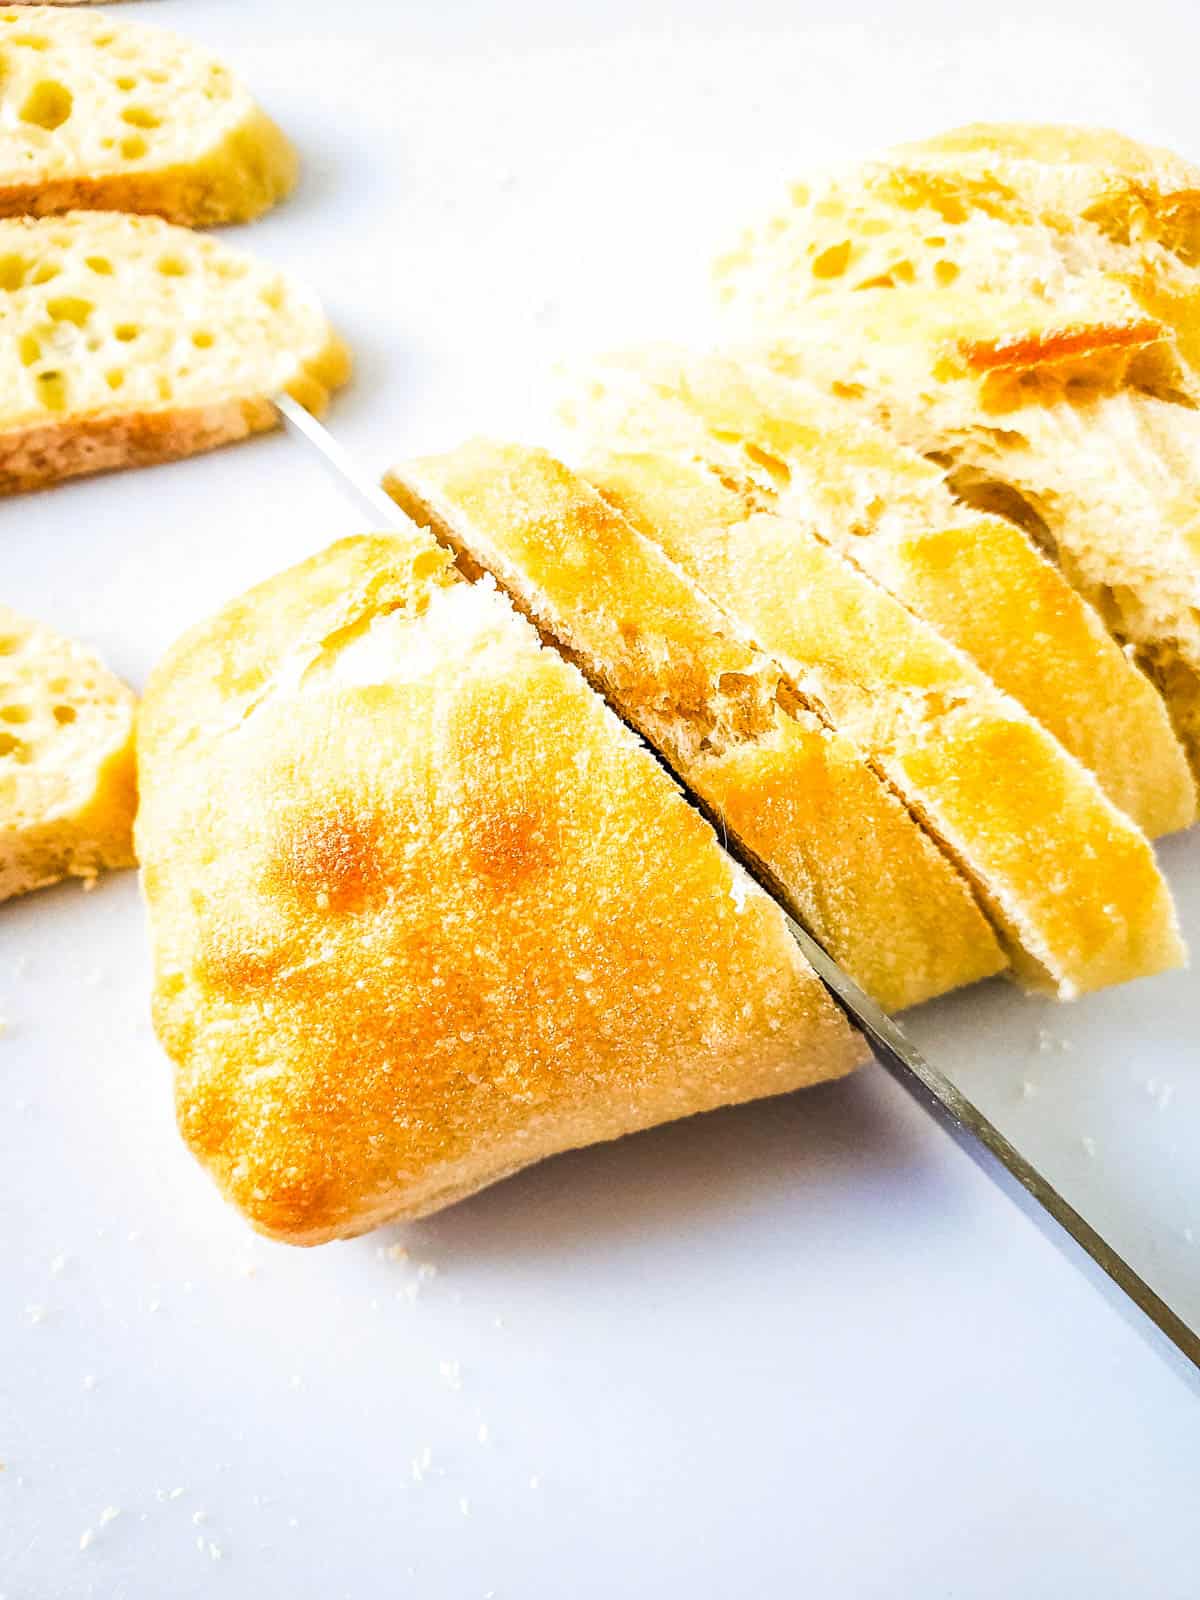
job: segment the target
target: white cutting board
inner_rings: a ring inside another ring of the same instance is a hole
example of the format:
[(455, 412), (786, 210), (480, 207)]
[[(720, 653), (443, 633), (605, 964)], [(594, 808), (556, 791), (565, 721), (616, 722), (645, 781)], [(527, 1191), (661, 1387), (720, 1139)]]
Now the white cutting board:
[[(134, 878), (31, 896), (0, 920), (0, 1545), (0, 1597), (110, 1600), (641, 1597), (922, 1597), (1188, 1600), (1197, 1593), (1195, 1530), (1200, 1414), (1195, 1398), (1057, 1252), (875, 1068), (843, 1085), (711, 1117), (554, 1162), (425, 1224), (306, 1254), (255, 1240), (185, 1153), (172, 1128), (168, 1070), (148, 1030), (143, 930)], [(588, 5), (163, 0), (125, 12), (190, 30), (238, 65), (303, 148), (307, 176), (298, 197), (252, 231), (254, 247), (313, 280), (360, 355), (359, 380), (331, 414), (337, 433), (368, 466), (484, 428), (543, 437), (549, 368), (571, 349), (684, 330), (704, 305), (704, 261), (802, 165), (981, 115), (1106, 121), (1200, 154), (1194, 83), (1200, 24), (1169, 0), (1120, 7), (1059, 0), (1053, 26), (1031, 5), (910, 4), (892, 21), (863, 0), (761, 4)], [(1200, 1321), (1200, 1007), (1193, 978), (1177, 974), (1061, 1010), (989, 984), (916, 1015), (913, 1031), (1163, 1290)], [(136, 683), (180, 629), (252, 581), (365, 524), (319, 466), (281, 436), (174, 467), (112, 477), (0, 505), (2, 598), (92, 641)], [(1200, 946), (1200, 834), (1164, 851), (1193, 943)]]

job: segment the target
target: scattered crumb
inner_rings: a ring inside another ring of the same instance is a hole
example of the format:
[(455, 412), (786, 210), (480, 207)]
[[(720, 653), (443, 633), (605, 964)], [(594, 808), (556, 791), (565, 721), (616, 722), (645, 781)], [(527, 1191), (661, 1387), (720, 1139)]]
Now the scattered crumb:
[(1095, 1139), (1089, 1136), (1085, 1135), (1080, 1138), (1081, 1145), (1085, 1153), (1089, 1159), (1094, 1159), (1097, 1152), (1097, 1148)]
[(496, 1316), (493, 1320), (493, 1326), (497, 1329), (503, 1329), (507, 1326), (505, 1319), (501, 1316)]
[(99, 1515), (98, 1521), (100, 1527), (104, 1527), (121, 1515), (121, 1508), (110, 1505), (104, 1508)]
[(299, 1519), (294, 1516), (288, 1517), (288, 1526), (294, 1529), (299, 1527)]
[(419, 1483), (424, 1481), (432, 1466), (432, 1454), (431, 1447), (426, 1445), (418, 1456), (414, 1457), (411, 1463), (411, 1474), (413, 1481)]
[(1184, 1227), (1183, 1232), (1183, 1237), (1186, 1243), (1191, 1244), (1194, 1242), (1194, 1230), (1190, 1227)]
[(486, 1422), (480, 1421), (477, 1431), (477, 1438), (480, 1445), (490, 1443), (490, 1429)]
[(429, 1262), (418, 1263), (417, 1270), (418, 1279), (423, 1281), (431, 1279), (437, 1276), (439, 1270), (435, 1263)]
[(213, 1562), (218, 1561), (222, 1559), (223, 1553), (221, 1547), (210, 1541), (207, 1546), (208, 1555)]
[(1035, 1084), (1027, 1078), (1022, 1080), (1021, 1089), (1021, 1093), (1022, 1099), (1030, 1099), (1036, 1096), (1037, 1090)]
[(65, 1253), (60, 1253), (52, 1259), (49, 1269), (51, 1277), (60, 1277), (68, 1265), (70, 1260), (69, 1256)]
[(459, 1501), (459, 1506), (460, 1512), (463, 1517), (468, 1517), (470, 1514), (470, 1500), (466, 1497), (461, 1497)]
[(195, 1542), (197, 1550), (203, 1553), (205, 1549), (205, 1538), (201, 1535), (197, 1535)]
[(82, 1380), (82, 1388), (86, 1391), (90, 1391), (95, 1389), (97, 1381), (96, 1377), (91, 1374), (85, 1374)]
[(96, 889), (98, 881), (97, 875), (85, 875), (81, 879), (81, 888), (84, 893), (91, 893)]
[(240, 1264), (239, 1271), (243, 1277), (252, 1278), (256, 1276), (259, 1269), (256, 1263), (251, 1262)]
[(193, 1512), (192, 1517), (193, 1524), (199, 1526), (208, 1520), (208, 1513), (201, 1508)]
[(40, 1325), (46, 1320), (47, 1310), (43, 1304), (28, 1304), (26, 1308), (26, 1313), (29, 1323), (34, 1326)]
[(461, 1389), (461, 1364), (456, 1360), (440, 1360), (439, 1365), (439, 1375), (449, 1388), (456, 1389)]
[(151, 1314), (156, 1314), (161, 1308), (161, 1302), (157, 1297), (148, 1302), (147, 1310)]
[(406, 1262), (409, 1258), (409, 1251), (407, 1247), (400, 1244), (394, 1244), (383, 1249), (382, 1254), (388, 1260), (395, 1263)]
[(170, 1490), (167, 1498), (173, 1501), (183, 1496), (186, 1491), (181, 1485)]
[(541, 1486), (541, 1479), (539, 1474), (532, 1474), (529, 1479), (529, 1488), (532, 1490), (538, 1490)]
[(84, 1552), (90, 1547), (93, 1542), (95, 1536), (93, 1528), (86, 1528), (81, 1534), (79, 1540), (79, 1549)]
[(127, 1241), (131, 1243), (137, 1243), (141, 1238), (141, 1231), (136, 1229), (129, 1231), (127, 1235)]

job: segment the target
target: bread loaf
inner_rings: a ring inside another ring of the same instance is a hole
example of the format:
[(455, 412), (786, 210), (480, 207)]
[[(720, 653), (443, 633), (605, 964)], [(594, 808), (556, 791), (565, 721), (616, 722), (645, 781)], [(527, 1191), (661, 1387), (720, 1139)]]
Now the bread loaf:
[(81, 211), (59, 218), (0, 220), (0, 494), (36, 488), (76, 474), (171, 459), (244, 437), (278, 422), (269, 398), (283, 388), (318, 413), (348, 374), (348, 358), (314, 298), (301, 287), (222, 243), (152, 218)]
[(0, 900), (74, 876), (90, 881), (103, 869), (133, 866), (132, 829), (136, 801), (133, 693), (82, 646), (0, 605)]
[(796, 517), (758, 509), (754, 490), (731, 482), (719, 468), (648, 454), (619, 454), (589, 460), (586, 474), (778, 662), (791, 683), (874, 758), (920, 821), (967, 874), (1005, 942), (1016, 974), (1026, 985), (1067, 997), (1179, 964), (1184, 955), (1169, 894), (1143, 834), (1103, 794), (1092, 775), (952, 646), (818, 539)]
[(154, 213), (180, 224), (199, 225), (250, 220), (268, 209), (295, 185), (297, 159), (286, 138), (224, 66), (198, 47), (159, 28), (104, 15), (28, 6), (0, 8), (0, 73), (9, 114), (0, 126), (0, 217), (93, 209)]
[(816, 384), (781, 380), (762, 367), (721, 357), (687, 359), (661, 351), (626, 358), (595, 369), (572, 405), (579, 426), (634, 448), (658, 447), (722, 462), (752, 490), (756, 506), (792, 514), (965, 653), (1096, 775), (1109, 797), (1153, 837), (1187, 826), (1196, 816), (1196, 787), (1160, 695), (1110, 636), (1101, 619), (1015, 524), (957, 502), (945, 481), (945, 469), (910, 449)]
[(964, 879), (930, 841), (855, 746), (800, 702), (775, 662), (748, 643), (733, 620), (715, 607), (665, 554), (562, 464), (541, 450), (478, 440), (446, 455), (406, 463), (389, 474), (385, 485), (411, 516), (460, 552), (470, 566), (491, 572), (543, 632), (558, 641), (625, 718), (641, 732), (783, 888), (795, 913), (883, 1007), (897, 1009), (1000, 970), (1005, 960)]
[(155, 956), (155, 1026), (176, 1067), (178, 1117), (185, 1139), (259, 1230), (304, 1245), (433, 1210), (549, 1154), (685, 1114), (839, 1075), (863, 1058), (862, 1047), (799, 954), (779, 910), (736, 868), (648, 751), (487, 583), (466, 583), (427, 534), (350, 539), (263, 585), (184, 638), (152, 677), (139, 725), (142, 801), (136, 828)]

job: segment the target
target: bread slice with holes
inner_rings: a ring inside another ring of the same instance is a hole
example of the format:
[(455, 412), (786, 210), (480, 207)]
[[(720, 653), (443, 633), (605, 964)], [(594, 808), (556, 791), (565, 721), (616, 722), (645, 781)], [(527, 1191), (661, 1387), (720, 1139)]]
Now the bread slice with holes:
[(103, 869), (133, 866), (132, 830), (136, 802), (133, 693), (82, 646), (0, 605), (0, 901), (72, 876), (92, 880)]
[(190, 1146), (259, 1230), (304, 1245), (438, 1209), (545, 1156), (679, 1116), (840, 1076), (863, 1059), (864, 1049), (801, 956), (780, 912), (730, 860), (649, 752), (488, 583), (467, 583), (426, 533), (347, 540), (261, 586), (182, 639), (151, 678), (138, 731), (142, 802), (136, 829), (153, 940), (155, 1028), (175, 1063), (178, 1123)]
[(774, 661), (747, 641), (736, 622), (717, 608), (667, 556), (576, 475), (542, 450), (478, 440), (446, 455), (406, 463), (389, 474), (385, 485), (411, 516), (454, 547), (469, 567), (486, 569), (545, 634), (554, 638), (618, 710), (670, 763), (744, 847), (768, 869), (795, 913), (880, 1004), (895, 1010), (999, 971), (1005, 961), (965, 879), (933, 845), (860, 751), (799, 700)]
[(1007, 947), (1015, 974), (1028, 986), (1064, 998), (1178, 965), (1184, 955), (1169, 891), (1143, 833), (1105, 796), (1093, 776), (961, 653), (813, 534), (798, 517), (760, 508), (753, 486), (730, 481), (725, 464), (621, 452), (589, 458), (585, 474), (779, 664), (790, 684), (874, 759), (916, 816), (971, 881)]
[(0, 128), (0, 216), (45, 215), (84, 208), (152, 213), (189, 226), (245, 221), (262, 214), (294, 187), (298, 162), (290, 143), (228, 69), (198, 46), (147, 23), (42, 6), (0, 8), (0, 72), (7, 114)]
[(766, 357), (779, 372), (819, 377), (888, 424), (904, 441), (944, 462), (955, 492), (968, 503), (1011, 516), (1039, 540), (1163, 693), (1177, 734), (1200, 773), (1200, 418), (1194, 404), (1194, 383), (1168, 329), (1103, 286), (1078, 284), (1071, 300), (1060, 305), (996, 294), (892, 289), (830, 298), (791, 320)]
[(1160, 694), (1110, 635), (1100, 617), (1014, 522), (956, 501), (943, 469), (815, 384), (781, 378), (761, 366), (721, 356), (698, 358), (661, 350), (620, 357), (593, 366), (571, 405), (576, 425), (610, 442), (620, 439), (634, 449), (653, 447), (726, 464), (762, 508), (793, 515), (966, 654), (1095, 774), (1108, 796), (1153, 838), (1188, 826), (1196, 819), (1196, 785)]
[(349, 358), (314, 297), (297, 283), (220, 242), (150, 217), (77, 211), (61, 218), (0, 220), (0, 494), (35, 488), (78, 474), (178, 458), (275, 426), (278, 419), (269, 397), (284, 389), (313, 412), (323, 411), (332, 390), (348, 378)]
[(1188, 362), (1200, 367), (1200, 169), (1167, 151), (1150, 147), (1108, 130), (1037, 124), (977, 124), (895, 149), (882, 159), (796, 183), (785, 206), (717, 264), (722, 296), (744, 319), (777, 328), (790, 311), (811, 298), (865, 288), (902, 287), (959, 288), (1028, 296), (1059, 303), (1086, 277), (1122, 284), (1144, 311), (1174, 328)]

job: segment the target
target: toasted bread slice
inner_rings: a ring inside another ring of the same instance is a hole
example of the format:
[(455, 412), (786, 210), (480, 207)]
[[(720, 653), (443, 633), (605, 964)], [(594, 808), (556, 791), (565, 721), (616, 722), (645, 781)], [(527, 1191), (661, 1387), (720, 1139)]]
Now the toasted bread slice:
[(754, 506), (792, 514), (964, 652), (1095, 774), (1108, 795), (1152, 837), (1186, 827), (1196, 819), (1196, 786), (1160, 695), (1112, 638), (1098, 615), (1013, 522), (961, 504), (946, 485), (944, 470), (821, 389), (727, 357), (685, 358), (664, 350), (626, 357), (593, 370), (588, 387), (573, 403), (581, 423), (603, 437), (724, 462), (754, 496)]
[(312, 411), (323, 410), (331, 390), (348, 378), (348, 357), (314, 298), (302, 287), (218, 241), (152, 218), (78, 211), (62, 218), (0, 220), (0, 494), (34, 488), (81, 473), (171, 459), (241, 438), (278, 422), (269, 398), (284, 388)]
[(668, 760), (785, 891), (794, 912), (882, 1005), (897, 1009), (1001, 970), (1005, 960), (965, 880), (932, 844), (854, 746), (795, 699), (776, 663), (748, 644), (733, 621), (719, 611), (669, 559), (583, 481), (545, 452), (479, 440), (449, 454), (406, 464), (390, 473), (386, 486), (416, 521), (429, 525), (470, 564), (490, 572), (543, 632), (557, 640), (618, 709)]
[(0, 900), (74, 876), (90, 881), (103, 869), (133, 866), (132, 830), (136, 802), (133, 693), (82, 646), (0, 605)]
[(0, 72), (8, 114), (0, 128), (0, 216), (45, 215), (83, 208), (154, 213), (179, 224), (200, 225), (250, 220), (268, 209), (294, 187), (298, 162), (287, 139), (225, 67), (200, 48), (157, 27), (100, 14), (58, 11), (46, 6), (0, 8)]
[(801, 956), (780, 912), (731, 861), (649, 752), (488, 583), (466, 583), (426, 533), (348, 540), (261, 586), (185, 637), (154, 673), (138, 729), (142, 802), (136, 827), (153, 939), (156, 1029), (176, 1065), (176, 1103), (183, 1136), (258, 1229), (306, 1245), (435, 1210), (552, 1153), (705, 1109), (838, 1076), (863, 1059), (864, 1049)]
[(973, 504), (1012, 516), (1039, 540), (1163, 692), (1177, 733), (1200, 773), (1200, 617), (1194, 600), (1200, 589), (1200, 412), (1178, 398), (1190, 383), (1168, 331), (1133, 312), (1123, 323), (1110, 317), (1111, 297), (1079, 297), (1068, 315), (1043, 304), (963, 291), (889, 290), (828, 299), (792, 321), (767, 356), (777, 371), (819, 377), (888, 424), (903, 440), (946, 463), (955, 492)]
[(879, 764), (913, 812), (971, 880), (1007, 946), (1015, 972), (1026, 985), (1066, 997), (1176, 965), (1184, 957), (1170, 896), (1144, 835), (1103, 793), (1092, 775), (957, 650), (814, 535), (796, 516), (754, 509), (757, 496), (728, 481), (724, 467), (647, 454), (618, 454), (588, 462), (586, 474), (780, 664), (790, 683)]

